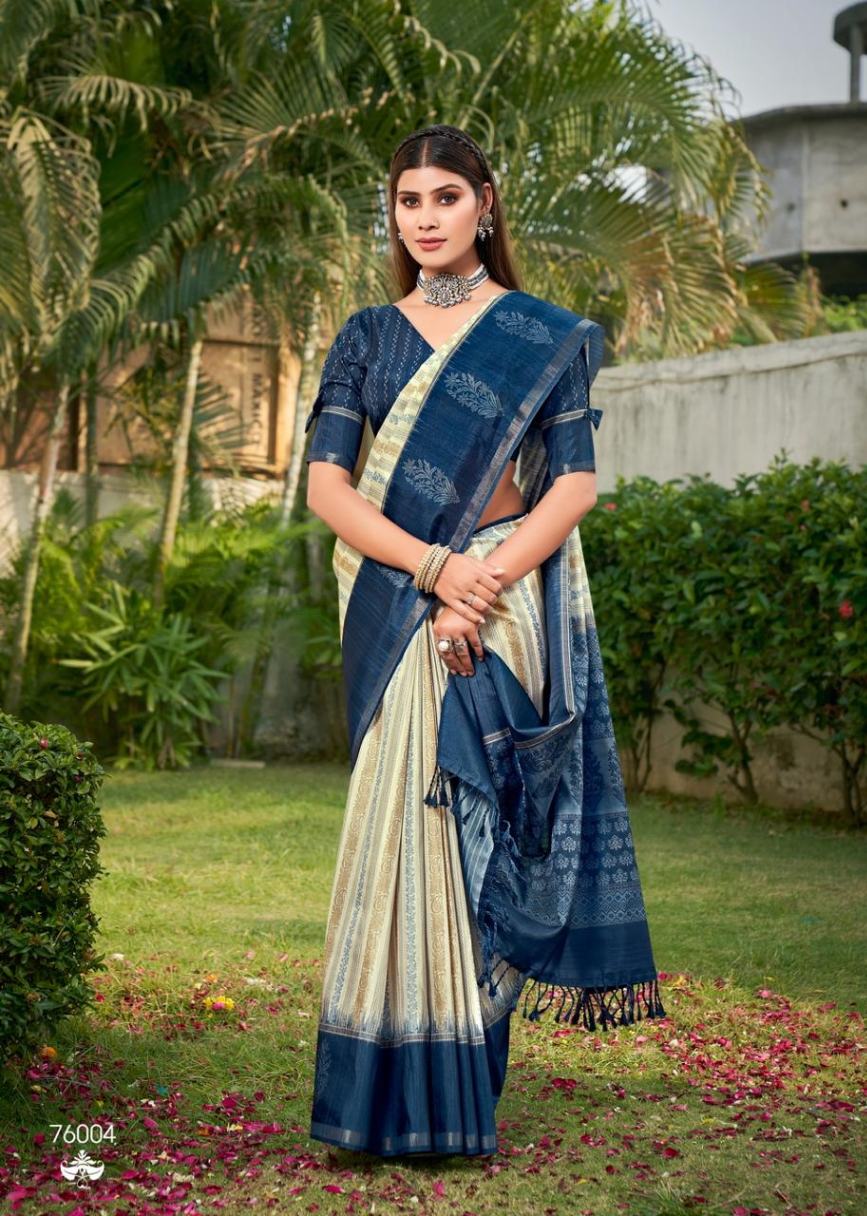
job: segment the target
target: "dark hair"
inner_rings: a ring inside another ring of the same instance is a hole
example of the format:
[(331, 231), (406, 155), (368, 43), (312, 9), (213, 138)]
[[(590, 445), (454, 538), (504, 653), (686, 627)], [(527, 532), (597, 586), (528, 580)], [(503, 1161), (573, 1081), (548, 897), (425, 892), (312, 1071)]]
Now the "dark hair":
[(404, 295), (415, 289), (419, 265), (399, 239), (394, 215), (398, 181), (403, 170), (433, 165), (457, 173), (469, 182), (481, 203), (482, 187), (487, 180), (492, 188), (491, 212), (494, 228), (483, 242), (477, 235), (475, 245), (480, 258), (495, 281), (510, 289), (522, 289), (520, 276), (515, 264), (512, 245), (498, 188), (487, 159), (475, 140), (460, 128), (443, 124), (436, 124), (415, 131), (402, 140), (394, 152), (390, 166), (388, 189), (388, 228), (394, 276)]

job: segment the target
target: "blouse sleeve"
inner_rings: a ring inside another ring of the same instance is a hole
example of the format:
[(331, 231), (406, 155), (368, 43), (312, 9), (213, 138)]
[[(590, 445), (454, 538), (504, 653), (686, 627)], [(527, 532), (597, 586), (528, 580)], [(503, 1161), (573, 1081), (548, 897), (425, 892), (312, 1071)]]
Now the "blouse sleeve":
[(580, 471), (596, 471), (593, 429), (599, 427), (603, 411), (590, 406), (586, 346), (582, 346), (578, 354), (560, 378), (536, 416), (533, 423), (542, 433), (552, 478), (562, 475)]
[(318, 392), (305, 424), (305, 434), (309, 429), (314, 419), (318, 419), (305, 461), (325, 461), (337, 464), (352, 472), (358, 459), (365, 418), (361, 394), (365, 373), (365, 361), (362, 330), (358, 322), (358, 314), (352, 314), (344, 324), (336, 336), (324, 360)]

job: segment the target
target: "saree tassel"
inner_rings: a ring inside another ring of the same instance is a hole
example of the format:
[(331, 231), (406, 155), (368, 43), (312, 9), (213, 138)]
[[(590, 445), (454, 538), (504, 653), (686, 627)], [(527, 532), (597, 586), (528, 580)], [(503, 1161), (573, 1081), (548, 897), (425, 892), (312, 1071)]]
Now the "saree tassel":
[(534, 979), (526, 988), (521, 1013), (527, 1020), (535, 1021), (550, 1008), (555, 1007), (554, 1020), (559, 1023), (583, 1027), (589, 1031), (606, 1031), (611, 1027), (634, 1024), (647, 1018), (667, 1016), (659, 995), (658, 979), (635, 984), (618, 986), (606, 989), (569, 986), (555, 987)]
[(451, 807), (447, 777), (443, 769), (437, 763), (426, 795), (424, 799), (425, 805)]
[[(543, 1012), (550, 1007), (554, 998), (554, 988), (537, 980), (533, 980), (526, 992), (522, 1014), (527, 1020), (537, 1021)], [(536, 993), (535, 1001), (530, 1007), (530, 1000), (534, 989)], [(547, 1004), (542, 1003), (547, 995), (549, 998)]]
[(482, 956), (482, 970), (476, 979), (479, 987), (488, 981), (488, 993), (491, 998), (495, 995), (498, 981), (494, 982), (493, 975), (494, 941), (496, 930), (496, 923), (493, 916), (488, 912), (483, 915), (480, 927), (480, 941)]

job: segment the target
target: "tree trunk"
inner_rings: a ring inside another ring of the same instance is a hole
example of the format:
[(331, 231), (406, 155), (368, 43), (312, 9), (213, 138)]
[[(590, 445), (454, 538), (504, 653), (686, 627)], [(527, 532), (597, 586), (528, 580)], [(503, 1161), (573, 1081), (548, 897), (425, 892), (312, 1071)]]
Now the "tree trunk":
[(51, 420), (40, 465), (38, 486), (22, 578), (19, 613), (12, 648), (9, 677), (5, 698), (5, 708), (8, 713), (17, 714), (20, 704), (32, 618), (35, 590), (38, 574), (41, 542), (53, 498), (54, 483), (63, 428), (66, 420), (69, 392), (69, 382), (64, 382), (60, 388), (55, 410)]
[(293, 425), (285, 432), (291, 436), (281, 502), (281, 523), (287, 523), (293, 514), (300, 483), (305, 442), (306, 402), (307, 388), (316, 373), (315, 364), (319, 348), (320, 328), (319, 324), (320, 304), (320, 295), (317, 291), (312, 297), (305, 337), (301, 354), (301, 366), (298, 386), (295, 396)]
[(91, 527), (98, 519), (99, 497), (98, 438), (97, 433), (98, 424), (97, 405), (97, 368), (93, 367), (88, 370), (83, 396), (85, 409), (85, 522), (87, 527)]
[[(299, 381), (293, 398), (286, 394), (290, 416), (282, 432), (289, 437), (289, 449), (286, 455), (286, 468), (280, 505), (280, 524), (287, 525), (293, 517), (300, 514), (299, 492), (306, 482), (301, 476), (305, 439), (306, 403), (307, 387), (315, 376), (320, 331), (319, 322), (320, 294), (316, 291), (311, 299), (302, 351)], [(298, 588), (294, 561), (282, 577), (282, 587), (279, 575), (269, 580), (261, 629), (257, 642), (251, 681), (241, 709), (236, 753), (243, 748), (254, 745), (262, 714), (264, 690), (272, 685), (271, 664), (286, 664), (286, 656), (273, 653), (273, 638), (276, 621), (274, 607), (281, 592), (290, 603)], [(288, 344), (284, 334), (281, 343), (281, 360), (288, 359)]]
[(163, 520), (154, 591), (155, 604), (159, 607), (163, 604), (165, 592), (165, 573), (172, 556), (182, 503), (192, 422), (203, 344), (202, 339), (197, 339), (191, 344), (183, 402), (173, 442), (170, 483)]

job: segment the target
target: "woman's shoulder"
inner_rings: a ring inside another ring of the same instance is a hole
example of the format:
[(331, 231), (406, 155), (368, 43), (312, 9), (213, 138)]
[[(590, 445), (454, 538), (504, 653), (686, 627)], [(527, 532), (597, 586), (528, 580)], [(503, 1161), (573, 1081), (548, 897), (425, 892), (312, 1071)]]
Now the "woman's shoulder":
[(343, 322), (342, 328), (351, 332), (364, 330), (366, 324), (369, 308), (365, 307), (349, 314)]
[(358, 343), (366, 343), (370, 338), (375, 320), (384, 310), (390, 307), (390, 305), (368, 305), (351, 313), (344, 323), (343, 327)]
[(377, 306), (367, 306), (350, 313), (340, 326), (335, 336), (335, 345), (344, 347), (348, 346), (357, 356), (363, 356), (368, 348), (371, 329), (370, 319), (372, 310)]
[(365, 306), (349, 315), (348, 320), (353, 320), (357, 325), (362, 326), (366, 323), (380, 311), (391, 308), (392, 304), (373, 304)]

